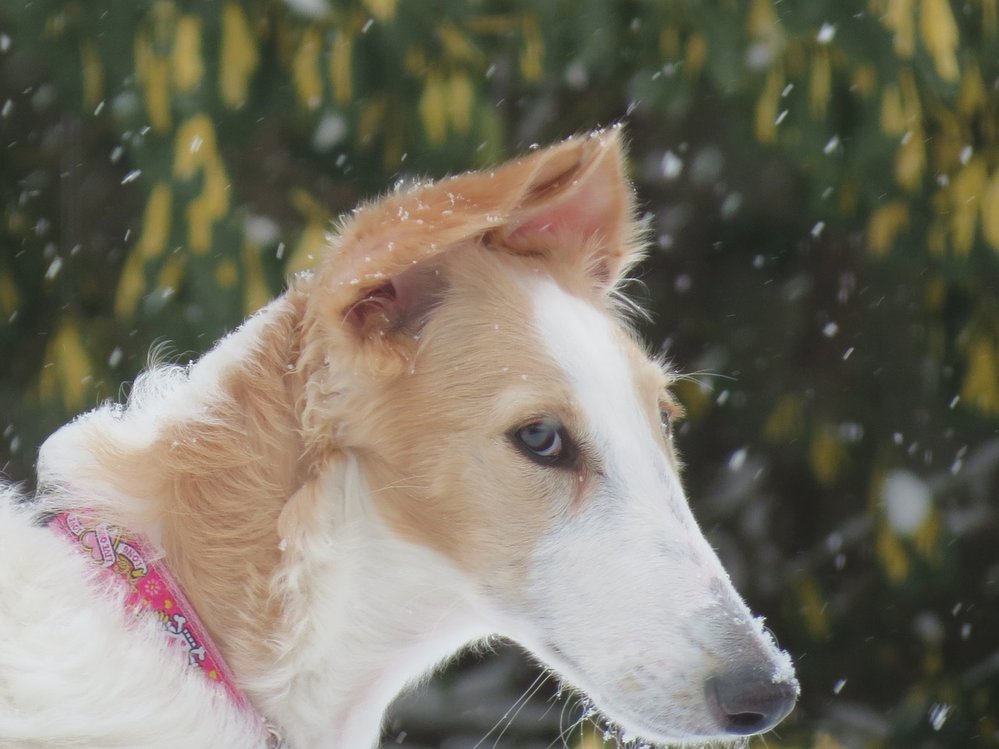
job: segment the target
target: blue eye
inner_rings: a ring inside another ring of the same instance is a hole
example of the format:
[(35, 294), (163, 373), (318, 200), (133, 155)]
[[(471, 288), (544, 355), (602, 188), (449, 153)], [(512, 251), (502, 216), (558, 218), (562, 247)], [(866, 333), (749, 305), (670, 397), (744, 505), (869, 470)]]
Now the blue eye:
[(673, 437), (673, 417), (672, 413), (669, 409), (663, 408), (661, 411), (661, 419), (662, 429), (665, 437), (671, 440)]
[(564, 465), (572, 459), (569, 441), (564, 432), (564, 428), (558, 420), (550, 417), (544, 417), (536, 420), (514, 430), (510, 436), (516, 447), (529, 458), (543, 465), (548, 466)]
[(522, 427), (517, 433), (518, 438), (525, 447), (540, 457), (549, 458), (556, 458), (561, 452), (563, 442), (560, 429), (557, 423), (549, 419), (545, 419)]

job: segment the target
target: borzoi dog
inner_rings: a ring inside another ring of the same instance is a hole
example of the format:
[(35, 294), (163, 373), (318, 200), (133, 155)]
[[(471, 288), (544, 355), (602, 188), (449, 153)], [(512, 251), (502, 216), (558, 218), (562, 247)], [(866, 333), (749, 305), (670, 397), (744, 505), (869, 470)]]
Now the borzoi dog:
[(377, 743), (384, 710), (399, 691), (469, 644), (497, 635), (513, 639), (589, 700), (621, 734), (651, 744), (729, 741), (771, 729), (791, 711), (799, 690), (790, 661), (740, 599), (688, 509), (670, 430), (680, 408), (669, 393), (670, 373), (647, 356), (629, 328), (616, 289), (641, 252), (641, 232), (617, 130), (572, 139), (498, 168), (399, 190), (345, 218), (319, 266), (190, 366), (156, 366), (137, 380), (126, 405), (105, 404), (55, 432), (40, 449), (37, 496), (27, 499), (9, 487), (0, 498), (0, 745), (7, 747), (266, 747), (364, 749)]

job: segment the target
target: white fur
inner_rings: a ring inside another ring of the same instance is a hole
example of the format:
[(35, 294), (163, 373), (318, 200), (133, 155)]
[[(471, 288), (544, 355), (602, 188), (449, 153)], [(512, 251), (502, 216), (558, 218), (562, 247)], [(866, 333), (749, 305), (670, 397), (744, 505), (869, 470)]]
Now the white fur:
[[(649, 738), (671, 741), (718, 738), (702, 692), (694, 688), (730, 659), (733, 644), (772, 663), (774, 681), (793, 680), (786, 670), (787, 660), (752, 618), (690, 513), (677, 473), (644, 415), (654, 404), (640, 403), (620, 341), (622, 337), (604, 313), (544, 280), (534, 290), (536, 328), (552, 360), (562, 367), (585, 416), (589, 439), (598, 446), (604, 474), (587, 507), (548, 536), (537, 551), (531, 586), (544, 625), (521, 635), (545, 662), (553, 663), (612, 719)], [(593, 647), (594, 642), (613, 643), (613, 647)]]
[(167, 643), (153, 621), (129, 621), (118, 590), (110, 590), (92, 579), (88, 564), (52, 533), (33, 524), (32, 513), (14, 503), (19, 499), (11, 490), (0, 492), (0, 733), (0, 746), (17, 749), (75, 747), (94, 749), (168, 749), (181, 746), (203, 749), (241, 749), (263, 745), (253, 725), (200, 677), (190, 678), (184, 658)]
[(342, 748), (371, 746), (377, 738), (385, 708), (405, 686), (429, 673), (438, 663), (491, 632), (484, 606), (476, 606), (477, 598), (466, 577), (439, 554), (407, 542), (390, 533), (371, 506), (366, 483), (355, 460), (349, 456), (340, 464), (329, 467), (324, 512), (308, 536), (289, 540), (281, 586), (292, 592), (301, 610), (290, 610), (287, 618), (301, 622), (300, 630), (291, 633), (286, 657), (267, 679), (246, 685), (251, 694), (259, 694), (262, 710), (283, 728), (292, 747)]

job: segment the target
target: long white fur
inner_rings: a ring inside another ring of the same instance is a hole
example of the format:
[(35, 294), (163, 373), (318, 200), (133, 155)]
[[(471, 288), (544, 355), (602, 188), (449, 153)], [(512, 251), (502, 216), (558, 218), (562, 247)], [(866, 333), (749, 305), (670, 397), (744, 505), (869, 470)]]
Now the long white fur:
[(0, 492), (0, 746), (9, 749), (88, 747), (92, 749), (170, 749), (178, 746), (233, 749), (260, 745), (254, 725), (199, 675), (192, 679), (185, 663), (152, 622), (129, 621), (119, 592), (96, 582), (82, 556), (67, 551), (67, 542), (45, 529), (34, 525), (31, 509), (18, 505), (19, 496), (11, 489)]
[[(598, 446), (604, 472), (601, 489), (575, 518), (558, 528), (539, 548), (532, 581), (533, 593), (546, 612), (550, 631), (538, 633), (537, 651), (593, 699), (609, 717), (649, 737), (672, 741), (706, 739), (704, 727), (713, 723), (698, 685), (733, 656), (728, 646), (736, 640), (743, 652), (775, 653), (773, 643), (752, 618), (693, 518), (677, 474), (643, 415), (653, 404), (640, 403), (618, 331), (606, 315), (547, 280), (532, 283), (536, 328), (551, 359), (563, 369), (587, 421), (589, 437)], [(780, 658), (773, 669), (776, 682), (787, 678)], [(625, 707), (615, 695), (627, 692), (632, 703)], [(612, 648), (592, 647), (594, 642), (614, 643)], [(553, 652), (546, 642), (557, 642), (559, 652)]]
[(291, 747), (369, 747), (377, 738), (386, 707), (404, 687), (428, 675), (437, 664), (492, 632), (485, 606), (476, 606), (476, 595), (468, 579), (438, 553), (398, 538), (387, 529), (370, 504), (369, 489), (356, 461), (349, 456), (341, 464), (329, 466), (324, 512), (306, 537), (288, 539), (283, 580), (278, 583), (291, 593), (289, 619), (301, 621), (301, 628), (290, 636), (284, 662), (264, 680), (246, 685), (251, 693), (260, 695), (261, 709), (284, 729)]

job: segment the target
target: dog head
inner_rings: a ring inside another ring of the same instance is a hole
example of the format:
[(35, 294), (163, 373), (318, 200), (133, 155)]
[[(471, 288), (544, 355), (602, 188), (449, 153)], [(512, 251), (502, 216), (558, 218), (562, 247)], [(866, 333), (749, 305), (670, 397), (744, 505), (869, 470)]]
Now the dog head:
[(641, 234), (633, 194), (624, 174), (620, 132), (610, 131), (571, 140), (496, 169), (413, 187), (360, 209), (342, 225), (329, 259), (317, 270), (303, 324), (304, 426), (310, 451), (349, 450), (363, 463), (377, 511), (394, 534), (442, 554), (458, 568), (498, 632), (513, 638), (584, 693), (624, 732), (654, 742), (722, 740), (769, 730), (791, 710), (798, 690), (790, 660), (750, 614), (694, 520), (682, 488), (670, 425), (679, 410), (668, 389), (671, 376), (647, 355), (625, 322), (615, 290), (640, 254)]

